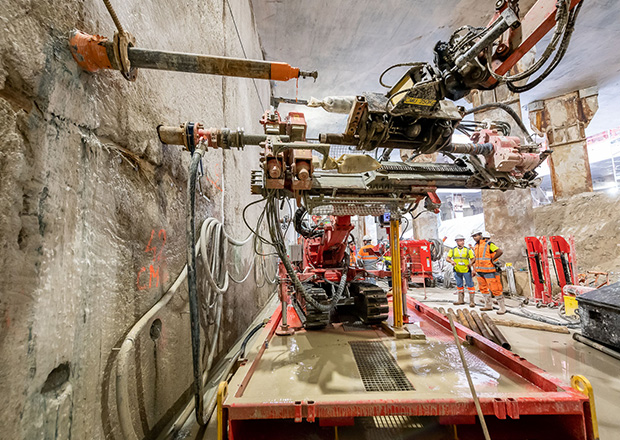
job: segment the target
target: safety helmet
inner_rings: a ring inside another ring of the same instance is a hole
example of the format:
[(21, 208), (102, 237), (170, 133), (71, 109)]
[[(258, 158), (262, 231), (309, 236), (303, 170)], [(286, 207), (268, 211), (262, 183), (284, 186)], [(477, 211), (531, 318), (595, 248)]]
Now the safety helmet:
[(489, 232), (488, 231), (484, 231), (482, 234), (482, 238), (488, 239), (492, 237), (491, 236)]
[(455, 240), (460, 240), (460, 239), (464, 240), (465, 238), (462, 234), (458, 234), (457, 236), (456, 234)]
[(372, 237), (370, 235), (366, 235), (363, 237), (363, 241), (372, 241)]
[(483, 232), (483, 230), (479, 228), (476, 228), (472, 230), (471, 235), (472, 236), (479, 234), (482, 234)]

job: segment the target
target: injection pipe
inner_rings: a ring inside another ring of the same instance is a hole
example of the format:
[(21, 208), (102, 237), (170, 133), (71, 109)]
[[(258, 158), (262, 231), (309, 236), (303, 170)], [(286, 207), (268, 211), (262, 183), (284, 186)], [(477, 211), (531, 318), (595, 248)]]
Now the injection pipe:
[(133, 81), (137, 78), (137, 68), (206, 74), (283, 81), (301, 77), (305, 78), (310, 77), (316, 79), (319, 74), (315, 71), (303, 71), (286, 63), (257, 60), (156, 50), (139, 48), (135, 47), (135, 40), (128, 32), (116, 33), (112, 41), (105, 37), (97, 35), (91, 35), (78, 30), (72, 30), (69, 40), (69, 44), (72, 55), (80, 67), (86, 71), (93, 72), (102, 69), (116, 69), (121, 71), (126, 79)]

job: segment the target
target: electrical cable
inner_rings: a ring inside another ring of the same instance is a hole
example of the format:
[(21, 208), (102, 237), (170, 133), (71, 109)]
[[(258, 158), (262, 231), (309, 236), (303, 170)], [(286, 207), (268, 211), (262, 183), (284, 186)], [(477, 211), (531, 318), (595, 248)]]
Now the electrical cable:
[[(255, 259), (253, 259), (245, 276), (240, 280), (233, 277), (227, 267), (228, 245), (240, 247), (246, 245), (253, 237), (255, 245), (257, 236), (251, 228), (252, 233), (242, 240), (237, 240), (229, 236), (225, 231), (222, 223), (213, 218), (206, 219), (202, 224), (200, 237), (197, 247), (195, 237), (195, 198), (198, 167), (205, 152), (200, 146), (194, 151), (190, 163), (187, 190), (187, 216), (186, 227), (187, 249), (187, 275), (190, 319), (195, 408), (197, 421), (203, 427), (209, 420), (204, 418), (203, 385), (207, 378), (215, 356), (221, 323), (223, 295), (229, 288), (230, 282), (241, 283), (247, 280), (255, 265)], [(201, 323), (206, 332), (211, 324), (215, 324), (206, 364), (203, 372), (200, 341), (200, 329)], [(200, 253), (202, 260), (202, 266), (208, 286), (206, 290), (201, 296), (200, 305), (197, 287), (197, 276), (196, 257)], [(211, 319), (211, 312), (215, 308), (215, 318)], [(263, 274), (267, 275), (263, 266)], [(195, 251), (198, 246), (199, 252)]]
[(403, 228), (402, 233), (399, 239), (399, 240), (403, 240), (404, 235), (407, 230), (411, 224), (411, 222), (403, 214), (402, 219), (406, 222), (407, 226)]
[(293, 267), (287, 254), (284, 240), (281, 229), (277, 226), (280, 224), (275, 194), (271, 193), (267, 199), (267, 214), (266, 214), (269, 231), (277, 253), (289, 276), (292, 282), (296, 292), (300, 293), (310, 305), (319, 311), (324, 312), (330, 311), (334, 308), (344, 292), (346, 285), (347, 274), (349, 263), (346, 257), (343, 266), (343, 271), (339, 285), (335, 295), (331, 299), (330, 304), (321, 304), (309, 293), (300, 281)]
[(243, 340), (239, 353), (239, 357), (240, 359), (244, 359), (245, 357), (245, 353), (246, 347), (248, 343), (251, 339), (253, 335), (266, 325), (266, 322), (262, 322), (254, 327)]
[(207, 425), (203, 416), (204, 412), (204, 405), (202, 393), (202, 370), (200, 354), (200, 319), (198, 307), (198, 298), (196, 284), (195, 226), (195, 195), (198, 166), (205, 151), (199, 148), (194, 151), (191, 160), (189, 170), (187, 194), (187, 210), (186, 233), (187, 242), (188, 288), (190, 320), (192, 355), (193, 373), (193, 382), (195, 406), (196, 419), (199, 425), (203, 426)]
[[(248, 59), (244, 46), (233, 12), (230, 4), (229, 0), (226, 0), (227, 5), (230, 12), (231, 16), (240, 44), (243, 54), (245, 59)], [(266, 108), (264, 105), (261, 97), (256, 83), (256, 79), (253, 78), (252, 80), (262, 109), (265, 110)], [(103, 0), (106, 1), (108, 0)]]
[(386, 73), (395, 68), (409, 66), (407, 67), (422, 66), (426, 64), (427, 63), (421, 62), (411, 62), (407, 63), (401, 63), (395, 64), (389, 67), (382, 72), (379, 78), (379, 81), (380, 85), (386, 88), (391, 88), (395, 85), (390, 86), (383, 83), (383, 78)]

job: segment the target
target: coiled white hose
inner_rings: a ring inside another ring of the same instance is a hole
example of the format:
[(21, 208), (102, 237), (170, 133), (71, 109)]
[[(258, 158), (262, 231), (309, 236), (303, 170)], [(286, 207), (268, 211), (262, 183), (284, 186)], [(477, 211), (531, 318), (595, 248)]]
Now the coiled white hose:
[[(129, 403), (129, 395), (128, 372), (130, 355), (135, 345), (135, 341), (143, 330), (170, 301), (187, 277), (187, 265), (185, 265), (178, 277), (157, 303), (140, 318), (127, 334), (122, 344), (118, 355), (116, 371), (116, 398), (118, 415), (123, 438), (131, 440), (141, 438), (135, 433)], [(224, 286), (215, 282), (221, 278), (213, 271), (218, 258), (222, 258), (220, 252), (227, 252), (227, 244), (235, 246), (242, 246), (248, 243), (253, 237), (252, 233), (245, 239), (240, 241), (231, 237), (224, 231), (223, 226), (217, 219), (209, 218), (203, 222), (195, 251), (197, 257), (200, 253), (210, 288), (221, 293), (217, 295), (218, 310), (216, 314), (214, 335), (209, 352), (209, 359), (203, 375), (203, 384), (207, 380), (209, 370), (212, 364), (220, 326), (222, 305), (221, 296), (229, 288), (227, 280)], [(274, 284), (277, 278), (277, 272), (271, 279), (267, 276), (264, 259), (260, 259), (261, 263), (257, 266), (253, 258), (246, 275), (241, 282), (245, 281), (254, 268), (260, 268), (264, 279), (263, 283)], [(226, 260), (224, 260), (222, 265), (225, 269), (226, 277), (236, 282), (230, 275)], [(218, 249), (208, 248), (207, 242), (214, 243), (219, 243)], [(220, 239), (215, 240), (214, 232)], [(255, 270), (256, 276), (259, 270)]]

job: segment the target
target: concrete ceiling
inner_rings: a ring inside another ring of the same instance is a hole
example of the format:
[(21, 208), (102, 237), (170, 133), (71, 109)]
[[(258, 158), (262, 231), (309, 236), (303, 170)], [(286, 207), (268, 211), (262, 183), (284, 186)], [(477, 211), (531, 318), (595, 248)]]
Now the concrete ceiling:
[[(291, 0), (252, 0), (259, 33), (266, 59), (286, 62), (306, 70), (319, 70), (319, 79), (314, 83), (310, 80), (300, 80), (298, 93), (299, 99), (320, 98), (331, 95), (352, 95), (367, 91), (384, 91), (377, 81), (381, 72), (392, 64), (415, 61), (432, 61), (432, 49), (438, 40), (447, 40), (454, 30), (465, 24), (480, 26), (487, 24), (494, 11), (494, 0), (385, 0), (380, 2), (369, 0), (315, 0), (311, 1)], [(599, 111), (588, 129), (588, 135), (620, 125), (620, 102), (616, 97), (620, 95), (620, 4), (617, 0), (585, 0), (568, 52), (556, 71), (535, 89), (522, 95), (522, 104), (595, 85), (599, 87)], [(320, 109), (298, 108), (307, 114), (310, 135), (325, 131), (337, 131), (343, 127), (346, 116), (329, 114)], [(274, 96), (296, 97), (296, 89), (294, 81), (274, 84)], [(521, 10), (526, 12), (535, 0), (521, 0)], [(401, 70), (386, 78), (387, 83), (397, 80)], [(296, 106), (282, 106), (282, 111), (293, 110)]]

